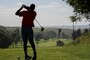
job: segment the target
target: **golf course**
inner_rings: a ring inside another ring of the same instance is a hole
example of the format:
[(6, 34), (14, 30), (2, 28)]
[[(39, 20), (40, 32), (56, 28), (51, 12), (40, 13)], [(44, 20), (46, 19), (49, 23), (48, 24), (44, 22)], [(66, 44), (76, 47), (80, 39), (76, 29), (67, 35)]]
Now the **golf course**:
[[(56, 41), (58, 40), (51, 40), (47, 41), (41, 41), (36, 45), (37, 53), (37, 60), (90, 60), (90, 47), (89, 49), (90, 46), (88, 45), (74, 45), (70, 44), (71, 40), (66, 40), (64, 41), (66, 45), (64, 46), (56, 46)], [(17, 58), (19, 55), (20, 59), (20, 60), (24, 60), (24, 55), (23, 48), (21, 47), (17, 47), (19, 48), (12, 48), (4, 49), (0, 49), (0, 60), (18, 60)], [(28, 54), (31, 56), (33, 56), (32, 53), (33, 52), (31, 48), (29, 46), (28, 50)]]
[(0, 60), (90, 60), (90, 0), (0, 0)]

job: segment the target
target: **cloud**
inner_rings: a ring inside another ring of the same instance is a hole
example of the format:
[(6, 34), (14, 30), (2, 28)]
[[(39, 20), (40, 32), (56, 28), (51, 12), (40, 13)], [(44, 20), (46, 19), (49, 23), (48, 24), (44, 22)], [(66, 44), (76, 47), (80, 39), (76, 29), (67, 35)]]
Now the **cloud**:
[[(72, 12), (72, 8), (69, 7), (70, 7), (65, 5), (65, 4), (61, 4), (59, 2), (51, 2), (47, 4), (43, 4), (38, 6), (36, 10), (37, 10), (38, 13), (38, 17), (37, 18), (40, 22), (43, 22), (43, 25), (63, 25), (64, 23), (67, 23), (68, 24), (67, 22), (70, 22), (68, 17), (71, 15), (72, 15), (73, 12)], [(70, 23), (69, 24), (70, 24)]]
[(19, 2), (15, 5), (22, 6), (20, 5), (25, 4), (23, 2)]
[(0, 25), (9, 26), (19, 26), (21, 22), (20, 23), (19, 17), (18, 19), (15, 15), (16, 10), (17, 12), (18, 7), (12, 7), (1, 5), (0, 6)]
[(7, 7), (3, 5), (0, 5), (0, 10), (4, 9), (5, 8)]
[[(51, 2), (44, 4), (39, 4), (36, 8), (37, 14), (37, 18), (36, 18), (42, 25), (46, 26), (57, 25), (61, 25), (68, 21), (68, 19), (67, 19), (69, 15), (73, 14), (72, 13), (70, 9), (71, 8), (69, 8), (65, 5), (64, 5), (61, 3), (54, 1), (52, 2)], [(18, 11), (16, 10), (20, 8), (21, 4), (24, 4), (22, 2), (18, 2), (15, 6), (11, 6), (11, 7), (4, 6), (4, 7), (0, 5), (1, 6), (0, 9), (1, 7), (0, 12), (0, 16), (1, 16), (0, 20), (0, 24), (6, 25), (10, 25), (9, 26), (11, 25), (12, 26), (16, 25), (14, 26), (20, 25), (21, 21), (21, 19), (19, 17), (15, 16), (15, 12)]]
[(51, 2), (48, 4), (40, 5), (36, 8), (41, 9), (53, 8), (58, 6), (58, 2)]
[(17, 9), (19, 7), (13, 6), (12, 6), (0, 5), (0, 12), (7, 11), (9, 11)]

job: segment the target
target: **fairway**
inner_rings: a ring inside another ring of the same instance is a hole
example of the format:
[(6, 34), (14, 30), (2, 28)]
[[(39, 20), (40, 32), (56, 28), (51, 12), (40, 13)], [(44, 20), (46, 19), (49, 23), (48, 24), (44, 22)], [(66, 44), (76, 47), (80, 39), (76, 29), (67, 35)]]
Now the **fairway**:
[[(39, 45), (41, 46), (37, 46), (37, 60), (90, 60), (90, 50), (89, 46), (80, 46), (82, 45), (78, 46), (73, 46), (75, 45), (70, 46), (56, 47), (53, 40), (53, 42), (48, 41), (50, 42), (45, 43), (44, 41), (43, 46), (41, 42)], [(10, 48), (6, 49), (0, 49), (0, 60), (18, 60), (17, 57), (18, 56), (20, 56), (20, 59), (23, 60), (24, 60), (24, 57), (23, 48)], [(28, 53), (31, 57), (32, 55), (32, 49), (30, 48), (28, 48)]]

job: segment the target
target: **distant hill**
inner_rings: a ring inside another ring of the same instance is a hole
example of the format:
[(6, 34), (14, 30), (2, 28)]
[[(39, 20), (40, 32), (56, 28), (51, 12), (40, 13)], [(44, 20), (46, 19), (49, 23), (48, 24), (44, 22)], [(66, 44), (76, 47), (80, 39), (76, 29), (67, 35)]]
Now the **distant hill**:
[[(73, 26), (47, 26), (47, 28), (55, 28), (68, 29), (73, 29)], [(75, 29), (77, 30), (78, 29), (90, 29), (90, 25), (75, 25)]]
[[(53, 29), (51, 28), (57, 29), (61, 28), (62, 29), (73, 29), (73, 26), (44, 26), (44, 28), (46, 28)], [(90, 29), (90, 25), (75, 25), (75, 29)], [(11, 29), (19, 28), (21, 27), (16, 27), (18, 26), (14, 27), (6, 27), (9, 28), (13, 28)], [(39, 27), (35, 26), (37, 27), (33, 27), (36, 28), (41, 28)]]
[[(61, 29), (61, 38), (63, 33), (68, 36), (69, 36), (70, 39), (72, 36), (73, 29), (72, 28), (74, 27), (70, 26), (45, 26), (44, 29), (45, 29), (44, 32), (50, 31), (54, 31), (58, 36), (59, 31), (57, 30)], [(75, 26), (75, 30), (79, 29), (80, 28), (83, 33), (84, 29), (90, 29), (90, 26), (86, 25), (78, 25), (80, 26)], [(6, 26), (7, 30), (12, 31), (16, 29), (17, 28), (21, 29), (21, 27), (7, 27)], [(41, 29), (42, 28), (38, 27), (34, 27), (34, 32), (41, 32), (40, 28)], [(42, 33), (43, 33), (43, 32), (42, 31)]]

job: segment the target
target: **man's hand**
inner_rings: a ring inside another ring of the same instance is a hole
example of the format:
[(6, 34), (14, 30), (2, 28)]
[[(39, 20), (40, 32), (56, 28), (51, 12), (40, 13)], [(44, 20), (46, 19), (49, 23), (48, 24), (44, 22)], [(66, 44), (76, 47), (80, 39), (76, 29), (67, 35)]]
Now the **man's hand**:
[(20, 11), (22, 10), (25, 5), (22, 5), (21, 8), (16, 11), (15, 15), (19, 15)]
[(22, 3), (22, 7), (28, 10), (29, 8), (29, 7), (23, 4)]
[(22, 3), (22, 7), (25, 8), (27, 6), (23, 4)]

